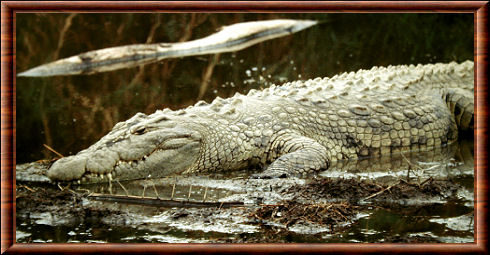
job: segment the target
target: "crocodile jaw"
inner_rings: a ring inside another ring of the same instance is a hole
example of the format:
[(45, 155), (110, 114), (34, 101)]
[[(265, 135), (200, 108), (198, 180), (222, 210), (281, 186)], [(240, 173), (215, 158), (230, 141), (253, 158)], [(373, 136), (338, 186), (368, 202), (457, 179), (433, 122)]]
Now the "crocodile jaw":
[(164, 177), (175, 173), (179, 173), (190, 170), (196, 165), (200, 154), (201, 137), (197, 132), (187, 128), (180, 127), (164, 128), (152, 128), (147, 132), (141, 134), (134, 131), (134, 125), (117, 125), (114, 129), (97, 143), (75, 155), (59, 159), (48, 169), (47, 176), (53, 181), (73, 181), (79, 183), (94, 183), (107, 182), (113, 180), (125, 180)]
[(47, 172), (47, 176), (54, 181), (81, 181), (78, 183), (94, 183), (107, 182), (113, 180), (126, 180), (163, 177), (188, 170), (196, 160), (199, 152), (199, 145), (194, 142), (179, 149), (174, 149), (166, 150), (158, 149), (148, 155), (143, 156), (140, 160), (133, 160), (129, 161), (123, 160), (117, 160), (115, 164), (103, 172), (98, 172), (87, 168), (87, 164), (89, 155), (76, 155), (62, 158), (55, 162)]

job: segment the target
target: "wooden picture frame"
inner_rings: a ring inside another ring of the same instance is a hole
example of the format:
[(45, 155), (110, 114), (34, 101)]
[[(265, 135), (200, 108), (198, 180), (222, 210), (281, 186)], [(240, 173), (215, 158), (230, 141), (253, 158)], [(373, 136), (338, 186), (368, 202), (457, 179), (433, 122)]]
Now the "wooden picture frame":
[[(225, 252), (250, 252), (273, 253), (287, 252), (296, 253), (351, 252), (355, 253), (374, 252), (444, 252), (448, 253), (471, 252), (488, 253), (487, 211), (488, 201), (487, 193), (488, 187), (487, 158), (486, 156), (488, 104), (487, 98), (488, 48), (488, 1), (418, 2), (414, 1), (346, 2), (243, 2), (239, 1), (179, 2), (19, 2), (7, 1), (1, 3), (2, 29), (1, 34), (2, 38), (1, 99), (2, 103), (1, 136), (1, 170), (2, 174), (1, 185), (1, 213), (2, 237), (1, 252), (14, 253), (92, 253), (96, 252), (131, 253), (179, 253), (200, 252), (204, 253)], [(475, 150), (475, 243), (471, 244), (264, 244), (109, 244), (24, 244), (15, 243), (15, 145), (16, 127), (15, 121), (16, 109), (15, 98), (16, 94), (15, 73), (15, 26), (17, 12), (381, 12), (386, 13), (403, 12), (474, 13), (474, 49), (476, 96), (475, 103), (476, 107)]]

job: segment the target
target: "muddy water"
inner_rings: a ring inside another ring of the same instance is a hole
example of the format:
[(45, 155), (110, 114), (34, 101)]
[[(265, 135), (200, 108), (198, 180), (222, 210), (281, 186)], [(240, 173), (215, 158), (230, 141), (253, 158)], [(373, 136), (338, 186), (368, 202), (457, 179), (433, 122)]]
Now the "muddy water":
[[(351, 162), (339, 163), (330, 170), (311, 177), (280, 180), (248, 180), (249, 171), (225, 174), (215, 174), (115, 183), (104, 185), (72, 187), (71, 191), (86, 195), (75, 198), (57, 194), (52, 185), (27, 183), (20, 183), (18, 189), (17, 214), (17, 242), (161, 242), (165, 243), (214, 242), (426, 242), (465, 243), (474, 241), (473, 156), (473, 140), (464, 140), (457, 144), (428, 151), (407, 153), (400, 157), (383, 157), (356, 163), (371, 165), (364, 170), (356, 169)], [(283, 211), (276, 209), (272, 216), (267, 218), (267, 208), (280, 204), (295, 202), (317, 206), (316, 212), (324, 205), (344, 205), (354, 209), (338, 217), (338, 223), (333, 225), (314, 221), (319, 215), (300, 215), (310, 221), (303, 221), (296, 219), (290, 203)], [(100, 194), (137, 196), (149, 200), (159, 198), (157, 205), (145, 205), (96, 199)], [(236, 201), (244, 204), (228, 208), (221, 206), (201, 207), (169, 206), (162, 202), (166, 200), (203, 203)], [(35, 194), (26, 189), (43, 191)]]
[[(200, 99), (210, 102), (217, 96), (227, 98), (238, 92), (243, 93), (292, 80), (331, 76), (374, 66), (460, 61), (473, 58), (473, 14), (333, 14), (311, 13), (162, 14), (47, 14), (19, 13), (16, 17), (16, 67), (18, 72), (56, 59), (106, 47), (150, 42), (173, 42), (196, 39), (210, 34), (223, 25), (252, 20), (286, 18), (322, 20), (321, 24), (291, 36), (267, 42), (235, 53), (177, 59), (146, 66), (89, 76), (74, 76), (39, 78), (17, 78), (16, 83), (17, 164), (56, 156), (42, 145), (47, 144), (65, 156), (73, 154), (91, 145), (108, 132), (117, 122), (126, 120), (138, 112), (150, 113), (163, 108), (179, 109), (193, 104)], [(17, 182), (16, 242), (325, 242), (473, 242), (473, 167), (472, 140), (460, 144), (426, 152), (412, 153), (356, 162), (341, 162), (317, 176), (257, 182), (246, 179), (251, 171), (216, 175), (180, 177), (92, 186), (74, 187), (61, 191), (54, 185), (31, 182)], [(95, 200), (88, 195), (93, 193), (141, 196), (163, 200), (203, 202), (241, 202), (244, 206), (228, 208), (187, 208), (143, 205)], [(337, 224), (323, 224), (328, 219), (298, 214), (291, 201), (301, 202), (332, 217)], [(35, 169), (22, 176), (27, 177), (39, 175), (43, 169)], [(322, 189), (320, 184), (328, 180), (333, 181)], [(351, 208), (344, 214), (336, 213), (343, 208)], [(287, 202), (289, 207), (273, 207)]]

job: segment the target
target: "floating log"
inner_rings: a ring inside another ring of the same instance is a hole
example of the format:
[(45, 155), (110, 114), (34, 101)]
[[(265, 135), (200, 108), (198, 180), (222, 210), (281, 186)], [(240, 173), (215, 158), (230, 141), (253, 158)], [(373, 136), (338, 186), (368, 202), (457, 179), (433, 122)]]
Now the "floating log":
[(140, 44), (114, 47), (91, 51), (38, 66), (18, 74), (17, 76), (25, 76), (34, 77), (64, 75), (91, 74), (138, 66), (162, 60), (162, 59), (211, 54), (237, 51), (267, 40), (285, 36), (305, 29), (318, 23), (317, 21), (307, 20), (298, 20), (279, 19), (273, 20), (247, 22), (239, 23), (224, 27), (218, 32), (203, 38), (186, 42), (170, 43)]

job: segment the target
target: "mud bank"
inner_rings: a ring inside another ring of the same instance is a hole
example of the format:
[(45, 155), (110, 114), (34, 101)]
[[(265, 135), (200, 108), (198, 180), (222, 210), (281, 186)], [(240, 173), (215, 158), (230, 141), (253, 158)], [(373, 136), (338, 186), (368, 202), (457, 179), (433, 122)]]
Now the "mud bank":
[[(452, 234), (453, 241), (472, 242), (473, 207), (461, 205), (462, 198), (457, 196), (463, 187), (456, 182), (430, 179), (421, 184), (402, 181), (389, 185), (349, 179), (326, 179), (322, 178), (291, 186), (278, 192), (280, 196), (289, 199), (279, 200), (274, 203), (263, 203), (259, 201), (224, 208), (211, 202), (194, 201), (201, 204), (203, 208), (191, 208), (141, 205), (135, 205), (130, 201), (110, 202), (96, 201), (93, 193), (80, 188), (76, 191), (68, 187), (57, 187), (49, 184), (39, 185), (20, 184), (17, 188), (17, 221), (18, 241), (25, 242), (193, 242), (253, 243), (260, 242), (361, 242), (368, 241), (355, 236), (363, 232), (364, 237), (379, 236), (372, 241), (381, 242), (445, 242), (434, 231), (440, 235)], [(33, 230), (34, 225), (55, 229), (62, 232), (53, 236), (48, 234), (58, 233), (49, 231), (42, 233)], [(411, 228), (415, 222), (420, 232), (413, 234)], [(384, 223), (382, 219), (387, 215), (391, 215)], [(240, 197), (232, 194), (228, 199)], [(455, 215), (443, 215), (451, 212)]]
[(195, 176), (175, 176), (161, 179), (141, 180), (92, 185), (54, 184), (42, 175), (50, 163), (46, 161), (17, 166), (16, 207), (16, 240), (21, 243), (38, 242), (107, 242), (212, 243), (357, 242), (428, 242), (461, 243), (474, 242), (474, 182), (473, 141), (464, 142), (440, 149), (354, 162), (340, 162), (324, 172), (310, 177), (262, 180), (249, 179), (250, 171), (211, 174)]

